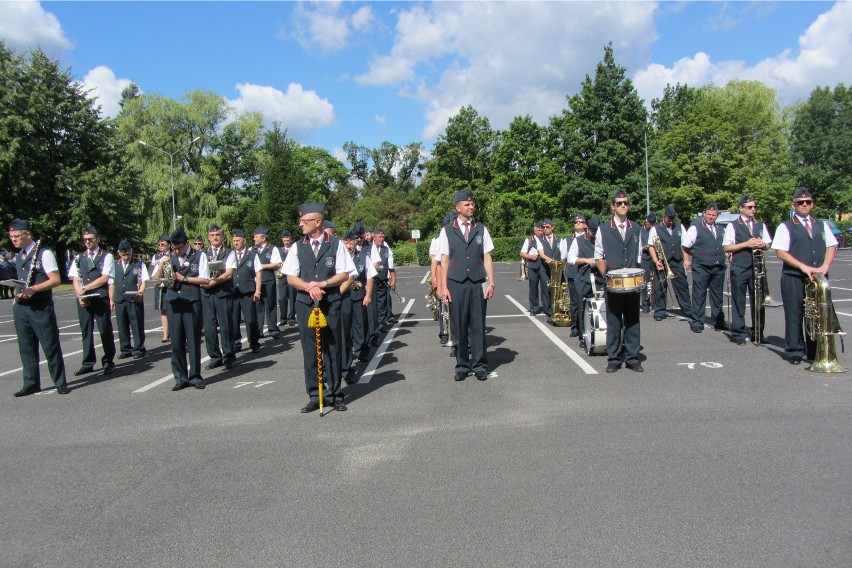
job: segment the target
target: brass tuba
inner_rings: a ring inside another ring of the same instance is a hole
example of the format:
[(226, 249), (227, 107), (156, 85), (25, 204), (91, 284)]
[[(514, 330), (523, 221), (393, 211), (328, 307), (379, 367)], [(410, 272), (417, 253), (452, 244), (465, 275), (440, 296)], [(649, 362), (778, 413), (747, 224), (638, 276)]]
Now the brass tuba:
[(562, 281), (562, 275), (565, 261), (554, 260), (549, 263), (550, 272), (549, 287), (551, 298), (551, 309), (553, 325), (559, 327), (569, 327), (572, 323), (570, 290), (568, 290), (567, 283)]
[(825, 276), (819, 273), (814, 273), (813, 278), (805, 282), (804, 318), (806, 335), (816, 343), (816, 355), (812, 364), (807, 370), (822, 373), (840, 373), (848, 371), (837, 362), (834, 335), (841, 336), (845, 335), (840, 326), (836, 316), (831, 298), (830, 286)]
[(764, 283), (766, 275), (765, 256), (763, 249), (753, 249), (752, 254), (754, 281), (754, 298), (752, 304), (753, 313), (752, 318), (753, 327), (752, 344), (759, 346), (762, 341), (762, 335), (764, 300)]

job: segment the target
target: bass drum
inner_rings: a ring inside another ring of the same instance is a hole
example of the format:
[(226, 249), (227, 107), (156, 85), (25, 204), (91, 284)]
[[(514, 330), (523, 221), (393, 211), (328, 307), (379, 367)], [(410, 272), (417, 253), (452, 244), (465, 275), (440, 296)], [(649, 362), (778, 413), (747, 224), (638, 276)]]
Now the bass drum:
[(598, 293), (595, 297), (585, 298), (583, 310), (583, 334), (584, 350), (587, 355), (598, 355), (606, 353), (606, 337), (607, 333), (606, 312), (606, 304), (603, 295)]

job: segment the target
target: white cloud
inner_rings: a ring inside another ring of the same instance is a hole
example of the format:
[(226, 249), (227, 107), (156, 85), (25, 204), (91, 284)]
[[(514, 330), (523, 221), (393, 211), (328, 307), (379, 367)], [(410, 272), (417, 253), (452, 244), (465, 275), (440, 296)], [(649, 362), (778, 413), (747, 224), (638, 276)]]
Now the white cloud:
[(31, 0), (9, 2), (5, 1), (0, 2), (0, 36), (12, 49), (21, 50), (40, 48), (51, 57), (57, 57), (64, 51), (72, 48), (73, 44), (65, 35), (56, 16), (44, 10), (39, 2)]
[(374, 118), (375, 122), (380, 125), (385, 125), (386, 123), (386, 116), (382, 115), (376, 115)]
[(117, 116), (121, 109), (119, 103), (121, 99), (121, 91), (133, 82), (128, 79), (118, 79), (110, 68), (103, 66), (98, 66), (88, 72), (82, 81), (85, 90), (90, 91), (88, 97), (97, 99), (97, 102), (101, 107), (102, 116), (109, 117), (113, 117)]
[[(396, 86), (401, 93), (425, 101), (428, 124), (423, 133), (424, 139), (435, 139), (445, 128), (447, 119), (456, 114), (461, 106), (471, 104), (497, 128), (506, 128), (514, 116), (530, 113), (540, 124), (566, 106), (565, 95), (576, 93), (585, 75), (602, 59), (604, 45), (612, 40), (618, 63), (630, 68), (647, 61), (650, 55), (650, 45), (656, 38), (654, 19), (655, 3), (636, 2), (608, 4), (589, 2), (436, 2), (428, 5), (412, 5), (398, 14), (395, 42), (389, 53), (377, 55), (371, 62), (369, 71), (355, 78), (360, 85)], [(434, 69), (441, 70), (440, 74), (432, 74)]]
[(680, 83), (697, 87), (711, 83), (721, 86), (734, 79), (759, 81), (776, 90), (780, 103), (787, 105), (805, 99), (816, 86), (833, 86), (842, 82), (849, 84), (852, 80), (852, 67), (849, 63), (852, 57), (852, 2), (837, 2), (831, 9), (817, 18), (799, 39), (799, 54), (787, 50), (774, 57), (765, 59), (750, 67), (740, 61), (725, 61), (713, 62), (708, 54), (699, 52), (692, 57), (680, 59), (670, 67), (658, 64), (651, 64), (636, 73), (634, 82), (640, 95), (649, 103), (651, 98), (661, 96), (666, 85)]
[(260, 112), (264, 117), (267, 126), (277, 119), (292, 135), (299, 136), (313, 130), (335, 124), (336, 118), (333, 105), (326, 99), (321, 98), (314, 90), (305, 91), (299, 83), (290, 83), (286, 92), (270, 86), (255, 85), (241, 82), (235, 86), (240, 95), (237, 99), (228, 101), (237, 112)]
[(293, 30), (283, 29), (281, 36), (290, 37), (306, 50), (317, 48), (321, 51), (328, 53), (339, 52), (348, 46), (352, 31), (363, 32), (369, 31), (374, 17), (372, 9), (368, 6), (363, 6), (351, 14), (344, 12), (349, 7), (339, 2), (317, 2), (309, 4), (301, 3), (296, 6), (293, 13)]

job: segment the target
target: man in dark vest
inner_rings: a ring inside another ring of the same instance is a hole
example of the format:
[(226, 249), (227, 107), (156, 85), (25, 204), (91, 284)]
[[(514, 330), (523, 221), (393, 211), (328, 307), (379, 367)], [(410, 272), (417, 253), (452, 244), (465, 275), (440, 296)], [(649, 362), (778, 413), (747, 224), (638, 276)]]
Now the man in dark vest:
[[(684, 228), (676, 219), (676, 210), (670, 204), (665, 210), (662, 222), (652, 227), (649, 232), (649, 252), (657, 273), (655, 280), (655, 292), (654, 321), (660, 321), (665, 319), (667, 311), (667, 282), (671, 285), (683, 315), (691, 319), (692, 311), (688, 280), (684, 268), (684, 255), (682, 247), (682, 238), (685, 232)], [(659, 258), (653, 244), (659, 239), (674, 277), (667, 281), (665, 276), (663, 259)]]
[[(578, 286), (585, 288), (582, 284), (578, 284), (578, 280), (581, 276), (580, 271), (584, 265), (576, 263), (576, 256), (573, 260), (569, 259), (570, 250), (577, 250), (578, 240), (583, 239), (588, 242), (587, 226), (585, 216), (579, 213), (574, 215), (572, 234), (561, 241), (560, 248), (561, 258), (566, 260), (564, 268), (564, 275), (568, 290), (571, 296), (571, 312), (572, 320), (570, 337), (582, 336), (581, 327), (583, 297), (577, 293)], [(593, 239), (590, 244), (594, 243)]]
[[(119, 339), (119, 352), (118, 359), (124, 359), (132, 356), (135, 360), (141, 358), (145, 355), (144, 304), (143, 300), (149, 275), (145, 262), (138, 260), (134, 261), (132, 247), (128, 241), (122, 239), (118, 246), (119, 261), (115, 263), (115, 273), (114, 284), (111, 288), (111, 300), (115, 310)], [(134, 341), (131, 347), (131, 335)]]
[(356, 273), (350, 256), (337, 237), (330, 236), (323, 231), (324, 205), (314, 202), (306, 202), (299, 207), (300, 225), (304, 237), (295, 243), (296, 254), (289, 254), (282, 268), (290, 284), (297, 292), (296, 306), (298, 325), (303, 352), (305, 384), (309, 402), (301, 410), (302, 414), (319, 410), (319, 395), (316, 329), (308, 327), (309, 318), (315, 306), (325, 315), (327, 326), (320, 329), (324, 387), (323, 400), (340, 412), (347, 410), (342, 390), (341, 363), (340, 349), (342, 341), (340, 337), (341, 303), (340, 286)]
[[(746, 194), (739, 199), (740, 216), (725, 227), (723, 246), (726, 253), (731, 255), (730, 278), (732, 315), (731, 328), (732, 336), (737, 345), (744, 345), (748, 337), (745, 324), (746, 296), (748, 296), (753, 310), (759, 309), (761, 325), (760, 337), (763, 337), (764, 309), (762, 301), (758, 307), (755, 302), (754, 292), (755, 280), (754, 274), (753, 251), (768, 249), (771, 242), (770, 234), (764, 223), (755, 218), (756, 202), (752, 197)], [(754, 325), (754, 310), (751, 317)]]
[(205, 368), (211, 370), (224, 365), (226, 369), (231, 369), (235, 365), (234, 342), (232, 330), (233, 294), (233, 274), (236, 267), (236, 257), (232, 250), (224, 245), (224, 230), (216, 224), (209, 224), (208, 235), (209, 246), (202, 252), (207, 256), (210, 281), (201, 287), (201, 299), (203, 318), (203, 326), (206, 351), (210, 359)]
[(489, 374), (485, 342), (485, 317), (486, 301), (493, 297), (495, 288), (493, 265), (491, 255), (494, 246), (487, 228), (473, 220), (475, 207), (471, 191), (459, 190), (454, 195), (457, 217), (442, 229), (439, 239), (439, 252), (442, 267), (439, 293), (450, 306), (451, 325), (456, 339), (456, 354), (455, 381), (463, 381), (471, 372), (479, 381), (487, 380)]
[[(644, 277), (645, 287), (640, 294), (641, 300), (641, 310), (648, 314), (651, 310), (651, 297), (649, 285), (652, 283), (651, 276), (651, 271), (654, 267), (652, 263), (652, 258), (650, 254), (650, 243), (649, 238), (650, 232), (655, 226), (657, 221), (655, 213), (651, 212), (646, 217), (645, 222), (640, 230), (640, 236), (642, 248), (641, 261), (641, 267), (644, 273)], [(654, 274), (654, 280), (656, 281), (658, 275)]]
[[(570, 264), (576, 267), (576, 274), (574, 278), (574, 289), (570, 292), (576, 297), (582, 307), (585, 299), (593, 297), (595, 291), (603, 292), (605, 288), (605, 283), (598, 271), (594, 256), (595, 240), (599, 225), (598, 217), (592, 217), (586, 225), (584, 216), (577, 214), (574, 220), (575, 237), (571, 241), (570, 248), (564, 251), (566, 260), (566, 266)], [(584, 348), (584, 324), (581, 307), (580, 311), (578, 328), (580, 340), (580, 346)], [(576, 231), (581, 227), (584, 229), (582, 234), (577, 235)], [(564, 238), (563, 242), (569, 240)]]
[(363, 228), (358, 221), (352, 231), (354, 238), (351, 246), (345, 242), (347, 250), (351, 257), (357, 273), (352, 284), (350, 295), (350, 300), (352, 304), (352, 328), (351, 335), (353, 356), (362, 361), (368, 361), (371, 340), (377, 333), (375, 312), (372, 308), (374, 279), (376, 271), (370, 258), (370, 247), (359, 246), (362, 242)]
[(103, 351), (102, 364), (103, 374), (108, 375), (114, 371), (115, 346), (111, 317), (110, 294), (109, 290), (114, 282), (114, 256), (99, 247), (100, 238), (95, 227), (90, 226), (83, 229), (82, 237), (86, 250), (75, 258), (69, 270), (68, 276), (73, 282), (78, 305), (78, 316), (82, 333), (83, 349), (82, 367), (73, 374), (77, 376), (93, 372), (96, 359), (94, 343), (94, 328), (97, 323)]
[[(0, 280), (7, 280), (12, 278), (10, 268), (11, 264), (7, 261), (6, 252), (0, 251)], [(12, 297), (14, 297), (13, 288), (6, 286), (0, 286), (0, 298), (5, 299)]]
[[(279, 268), (276, 272), (277, 284), (277, 300), (280, 315), (279, 326), (287, 325), (292, 326), (296, 326), (295, 311), (295, 301), (296, 293), (288, 284), (286, 276), (285, 277)], [(278, 247), (279, 255), (283, 263), (292, 246), (292, 239), (290, 231), (284, 230), (281, 234), (282, 245)]]
[[(539, 241), (539, 255), (541, 259), (544, 273), (544, 277), (548, 285), (548, 294), (550, 293), (549, 282), (551, 278), (550, 262), (561, 260), (561, 250), (560, 239), (554, 235), (552, 221), (546, 218), (542, 220), (543, 233)], [(552, 298), (546, 307), (547, 323), (552, 325)], [(572, 315), (577, 307), (576, 300), (572, 294), (570, 307)], [(572, 320), (572, 329), (571, 336), (574, 337), (577, 332), (574, 326), (576, 320)], [(558, 275), (559, 281), (566, 276), (565, 271), (565, 267), (563, 267), (563, 273)], [(572, 270), (572, 278), (574, 274)]]
[[(153, 277), (160, 277), (165, 263), (170, 263), (175, 274), (175, 282), (172, 288), (167, 289), (165, 300), (168, 314), (171, 339), (171, 364), (175, 382), (172, 391), (178, 391), (191, 386), (197, 389), (205, 389), (205, 384), (201, 375), (201, 338), (202, 312), (200, 287), (210, 282), (207, 256), (203, 250), (197, 251), (189, 245), (187, 236), (182, 227), (178, 227), (171, 237), (173, 255), (161, 260)], [(189, 359), (189, 368), (187, 368), (187, 354)]]
[(393, 317), (390, 299), (390, 289), (395, 289), (396, 281), (394, 258), (392, 250), (385, 242), (385, 235), (380, 227), (373, 230), (373, 241), (370, 255), (374, 267), (377, 272), (374, 285), (374, 296), (373, 300), (377, 314), (379, 328), (391, 325)]
[(275, 273), (280, 269), (282, 262), (278, 248), (270, 244), (268, 238), (268, 229), (264, 227), (255, 227), (253, 236), (255, 245), (254, 250), (261, 263), (261, 295), (256, 304), (258, 326), (260, 337), (264, 337), (263, 331), (264, 321), (267, 325), (267, 330), (272, 339), (280, 339), (280, 330), (277, 325), (276, 310), (276, 284)]
[[(640, 343), (640, 303), (639, 292), (615, 293), (607, 289), (606, 294), (607, 347), (608, 363), (605, 372), (614, 373), (621, 368), (623, 351), (625, 367), (637, 372), (645, 371), (639, 361)], [(617, 190), (612, 197), (610, 206), (613, 216), (610, 222), (599, 227), (596, 237), (594, 255), (599, 273), (605, 275), (610, 270), (638, 267), (641, 255), (640, 228), (627, 218), (630, 206), (630, 198), (624, 190)]]
[[(161, 343), (169, 343), (170, 341), (168, 326), (167, 307), (164, 301), (165, 293), (165, 284), (158, 284), (154, 292), (154, 309), (160, 313), (160, 318), (162, 329), (162, 336)], [(149, 274), (151, 274), (156, 270), (157, 266), (162, 258), (170, 254), (170, 235), (163, 235), (158, 240), (157, 246), (158, 250), (151, 258), (149, 268)]]
[(234, 299), (231, 320), (231, 328), (234, 352), (238, 352), (242, 350), (241, 320), (245, 321), (245, 326), (250, 349), (254, 354), (260, 350), (259, 338), (260, 334), (257, 318), (257, 313), (254, 303), (259, 301), (261, 293), (261, 275), (262, 267), (261, 262), (254, 250), (246, 248), (246, 233), (241, 229), (235, 229), (232, 234), (233, 251), (236, 258), (236, 267), (233, 274)]
[(837, 240), (825, 224), (811, 215), (814, 200), (810, 191), (803, 187), (795, 190), (792, 200), (793, 217), (785, 221), (777, 227), (772, 247), (783, 264), (780, 284), (785, 316), (785, 352), (791, 365), (799, 365), (804, 358), (813, 360), (817, 345), (812, 341), (805, 341), (803, 326), (805, 283), (817, 273), (827, 276), (836, 254)]
[(711, 318), (717, 331), (725, 329), (723, 306), (724, 281), (726, 265), (726, 255), (723, 248), (724, 232), (715, 222), (719, 211), (717, 203), (709, 203), (704, 211), (702, 219), (694, 221), (687, 231), (682, 242), (685, 258), (684, 265), (686, 269), (692, 268), (692, 314), (690, 322), (691, 331), (701, 333), (705, 325), (707, 296), (709, 292), (711, 307)]
[(520, 251), (521, 258), (526, 261), (529, 291), (529, 310), (532, 315), (543, 314), (550, 320), (552, 315), (549, 289), (545, 269), (539, 253), (540, 244), (539, 239), (544, 236), (543, 223), (535, 222), (533, 231), (533, 235), (525, 239)]
[(9, 224), (9, 237), (13, 246), (19, 250), (14, 259), (18, 278), (25, 283), (16, 287), (12, 310), (23, 371), (23, 388), (13, 394), (17, 398), (41, 392), (39, 357), (38, 351), (40, 343), (46, 359), (50, 375), (59, 394), (68, 394), (70, 390), (67, 385), (64, 362), (59, 339), (59, 331), (53, 303), (52, 289), (61, 284), (61, 278), (55, 256), (51, 250), (33, 241), (30, 222), (26, 220), (16, 219)]

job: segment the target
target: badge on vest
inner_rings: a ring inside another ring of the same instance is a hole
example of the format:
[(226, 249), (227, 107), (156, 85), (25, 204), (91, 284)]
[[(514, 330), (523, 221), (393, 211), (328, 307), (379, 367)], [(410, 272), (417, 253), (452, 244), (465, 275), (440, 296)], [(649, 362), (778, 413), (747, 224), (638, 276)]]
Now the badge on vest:
[(135, 275), (134, 276), (138, 274), (138, 270), (137, 268), (133, 268), (131, 271), (131, 275)]
[(360, 265), (356, 265), (358, 266), (356, 267), (358, 272), (361, 273), (364, 271), (365, 265), (361, 264)]
[(33, 263), (33, 269), (37, 270), (41, 269), (41, 262), (37, 260)]
[(197, 264), (193, 264), (190, 266), (190, 270), (196, 272), (194, 271), (198, 271), (198, 266)]
[(475, 239), (476, 244), (481, 245), (483, 241), (483, 239), (481, 235), (477, 235)]
[(334, 264), (334, 258), (331, 257), (327, 257), (325, 261), (325, 265), (328, 267), (332, 267)]

